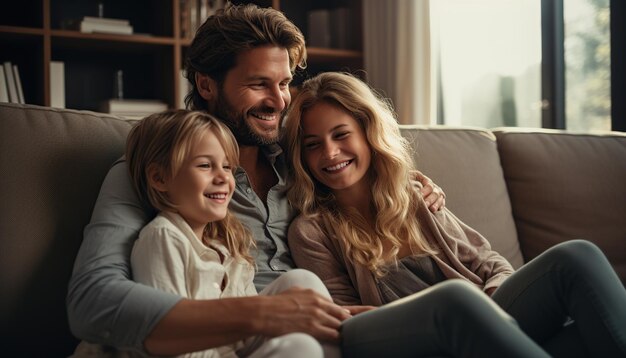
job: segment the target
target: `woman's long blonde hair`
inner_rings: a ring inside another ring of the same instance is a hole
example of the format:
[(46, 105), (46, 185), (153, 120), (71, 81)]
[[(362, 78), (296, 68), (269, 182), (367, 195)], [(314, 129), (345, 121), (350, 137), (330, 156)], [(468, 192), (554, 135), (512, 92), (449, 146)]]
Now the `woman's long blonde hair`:
[[(216, 118), (203, 112), (180, 110), (173, 110), (151, 115), (143, 119), (131, 129), (127, 139), (126, 152), (126, 158), (132, 182), (137, 193), (143, 202), (159, 211), (177, 211), (176, 205), (169, 200), (167, 193), (159, 191), (149, 184), (149, 174), (152, 167), (156, 167), (161, 174), (168, 178), (174, 178), (178, 173), (194, 145), (209, 131), (215, 135), (223, 148), (227, 159), (233, 168), (233, 173), (239, 162), (239, 149), (236, 141), (229, 129)], [(208, 223), (203, 232), (203, 241), (214, 238), (222, 240), (233, 256), (242, 258), (252, 264), (254, 260), (248, 251), (255, 245), (251, 234), (229, 210), (224, 219)]]
[[(434, 252), (422, 236), (416, 216), (418, 207), (417, 192), (410, 180), (413, 163), (408, 142), (402, 137), (393, 111), (389, 103), (376, 94), (368, 85), (350, 74), (342, 73), (323, 73), (304, 82), (287, 116), (285, 138), (292, 165), (292, 184), (288, 196), (291, 204), (306, 216), (320, 218), (329, 235), (345, 242), (346, 255), (352, 262), (364, 265), (378, 277), (385, 274), (384, 266), (390, 262), (396, 262), (397, 253), (403, 243), (408, 243), (414, 255)], [(363, 128), (372, 153), (372, 159), (369, 171), (371, 186), (372, 208), (376, 218), (374, 223), (368, 223), (355, 209), (338, 207), (332, 191), (314, 178), (304, 162), (302, 136), (302, 118), (309, 109), (321, 101), (336, 105), (351, 114)], [(391, 244), (392, 250), (384, 253), (383, 242)]]

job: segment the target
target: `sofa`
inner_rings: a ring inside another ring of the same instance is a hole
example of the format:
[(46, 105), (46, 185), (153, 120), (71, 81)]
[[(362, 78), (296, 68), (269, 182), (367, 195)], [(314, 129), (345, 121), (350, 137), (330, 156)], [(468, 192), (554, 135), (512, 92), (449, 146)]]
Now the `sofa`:
[[(494, 247), (518, 267), (553, 245), (571, 239), (583, 238), (593, 241), (605, 252), (622, 281), (626, 283), (626, 134), (614, 132), (599, 134), (576, 134), (558, 131), (507, 128), (495, 129), (403, 126), (402, 131), (414, 148), (416, 165), (444, 189), (447, 195), (447, 206), (460, 218), (484, 234)], [(15, 104), (0, 103), (0, 305), (2, 356), (68, 356), (79, 341), (72, 336), (67, 323), (65, 297), (74, 259), (82, 240), (83, 229), (88, 222), (103, 179), (112, 163), (122, 154), (126, 136), (133, 122), (107, 114)]]

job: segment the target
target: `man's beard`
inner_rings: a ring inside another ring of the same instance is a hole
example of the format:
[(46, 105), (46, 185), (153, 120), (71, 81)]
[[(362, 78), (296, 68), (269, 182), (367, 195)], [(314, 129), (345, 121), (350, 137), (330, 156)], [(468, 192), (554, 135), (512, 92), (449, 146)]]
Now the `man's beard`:
[[(239, 145), (258, 146), (273, 144), (278, 142), (280, 138), (280, 125), (285, 115), (286, 109), (279, 114), (279, 125), (277, 129), (276, 134), (271, 137), (267, 137), (254, 132), (246, 120), (246, 115), (237, 112), (224, 96), (223, 92), (218, 95), (214, 115), (230, 128)], [(248, 110), (257, 113), (274, 112), (273, 108), (262, 107), (258, 107)]]

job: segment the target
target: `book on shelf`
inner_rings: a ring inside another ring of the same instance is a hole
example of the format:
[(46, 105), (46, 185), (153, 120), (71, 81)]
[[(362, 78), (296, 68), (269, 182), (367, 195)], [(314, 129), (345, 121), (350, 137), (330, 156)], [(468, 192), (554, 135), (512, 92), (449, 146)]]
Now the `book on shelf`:
[(0, 102), (9, 102), (9, 97), (6, 79), (3, 68), (1, 69), (0, 70)]
[(307, 45), (313, 47), (331, 47), (330, 18), (330, 10), (326, 9), (318, 9), (308, 12), (308, 34)]
[(12, 68), (14, 74), (14, 78), (16, 85), (17, 92), (18, 98), (18, 103), (25, 104), (25, 100), (22, 86), (21, 79), (19, 74), (19, 70), (17, 65), (13, 65)]
[(112, 24), (100, 22), (95, 22), (83, 19), (80, 23), (79, 31), (85, 33), (97, 33), (120, 34), (124, 34), (129, 35), (133, 34), (133, 26), (126, 24)]
[(116, 26), (130, 26), (130, 24), (129, 20), (125, 19), (120, 19), (108, 18), (100, 17), (84, 16), (82, 21), (85, 22), (97, 24), (109, 25)]
[(177, 105), (177, 107), (182, 109), (186, 108), (185, 105), (185, 98), (187, 95), (191, 90), (191, 85), (187, 79), (184, 75), (184, 70), (180, 70), (179, 85), (180, 85), (179, 90), (179, 97)]
[(140, 119), (150, 114), (164, 111), (168, 109), (168, 105), (166, 103), (159, 100), (137, 99), (109, 99), (102, 102), (99, 110), (104, 113), (108, 113), (133, 119)]
[(6, 78), (9, 102), (14, 103), (19, 103), (19, 97), (18, 95), (12, 63), (8, 61), (4, 61), (3, 66), (4, 74)]
[(226, 0), (199, 0), (200, 4), (199, 11), (199, 26), (203, 24), (208, 17), (213, 15), (220, 9), (224, 8), (226, 4)]
[(60, 61), (50, 61), (50, 102), (51, 100), (50, 106), (57, 108), (65, 108), (65, 81), (64, 62)]
[(220, 9), (224, 8), (227, 0), (179, 0), (180, 10), (181, 38), (192, 38), (197, 30), (204, 22), (208, 17), (213, 15)]
[(133, 27), (128, 20), (124, 19), (103, 18), (99, 17), (85, 16), (81, 19), (64, 19), (61, 23), (61, 29), (77, 30), (84, 33), (98, 33), (121, 34), (129, 35), (134, 33)]
[(350, 8), (344, 7), (330, 9), (318, 9), (308, 12), (308, 34), (307, 45), (314, 47), (320, 47), (344, 49), (354, 49), (356, 46), (354, 37), (353, 24)]
[(353, 28), (353, 23), (350, 9), (346, 7), (339, 7), (330, 11), (330, 25), (331, 43), (330, 47), (342, 49), (355, 49), (355, 44)]
[(188, 22), (189, 20), (189, 25), (190, 33), (186, 35), (188, 38), (192, 38), (199, 27), (198, 20), (198, 0), (188, 0), (188, 4), (189, 10), (188, 15), (189, 17)]
[(189, 21), (190, 17), (190, 0), (179, 0), (180, 12), (179, 10), (180, 18), (180, 34), (182, 38), (192, 38), (191, 30), (191, 26)]

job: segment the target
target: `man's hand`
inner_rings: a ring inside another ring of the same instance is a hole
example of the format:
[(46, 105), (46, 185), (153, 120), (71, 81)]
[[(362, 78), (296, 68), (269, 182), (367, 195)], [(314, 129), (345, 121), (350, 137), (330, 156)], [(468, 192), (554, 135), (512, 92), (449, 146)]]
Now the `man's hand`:
[(263, 308), (264, 322), (263, 333), (268, 336), (278, 336), (294, 332), (304, 332), (322, 341), (339, 342), (339, 329), (341, 322), (351, 316), (351, 311), (334, 303), (329, 299), (320, 295), (313, 290), (309, 289), (292, 288), (279, 294), (271, 296), (266, 296), (266, 301)]
[(421, 185), (420, 191), (422, 195), (427, 206), (431, 212), (437, 212), (445, 207), (445, 200), (446, 196), (442, 189), (437, 185), (429, 178), (417, 170), (413, 172), (414, 176), (414, 179), (418, 181)]

